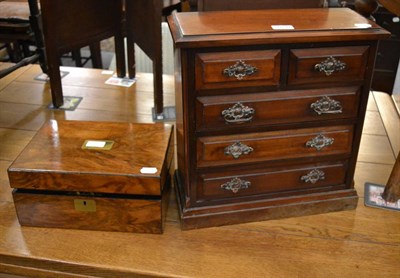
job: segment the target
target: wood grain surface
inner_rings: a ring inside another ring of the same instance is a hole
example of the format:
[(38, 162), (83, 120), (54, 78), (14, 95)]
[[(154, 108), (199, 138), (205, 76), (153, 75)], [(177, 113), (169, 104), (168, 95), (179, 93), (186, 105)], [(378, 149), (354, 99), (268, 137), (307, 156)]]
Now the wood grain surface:
[[(382, 134), (382, 125), (374, 98), (370, 97), (366, 120), (374, 119), (365, 134), (377, 140), (363, 140), (360, 150), (362, 161), (357, 162), (355, 184), (360, 199), (356, 210), (227, 226), (187, 231), (181, 231), (177, 213), (175, 198), (171, 195), (164, 234), (160, 235), (47, 228), (21, 227), (18, 223), (6, 172), (17, 152), (7, 151), (14, 143), (15, 134), (28, 136), (22, 142), (27, 143), (45, 120), (51, 118), (70, 118), (83, 120), (136, 121), (151, 123), (151, 113), (149, 109), (141, 116), (136, 116), (131, 110), (138, 106), (151, 106), (152, 94), (146, 94), (152, 87), (151, 76), (141, 74), (135, 88), (125, 89), (103, 85), (105, 79), (100, 70), (70, 69), (68, 90), (81, 93), (87, 105), (71, 112), (46, 109), (50, 94), (48, 86), (30, 78), (41, 71), (37, 65), (21, 68), (26, 74), (16, 77), (0, 93), (0, 126), (3, 130), (0, 141), (0, 272), (30, 277), (211, 277), (398, 277), (400, 256), (400, 229), (398, 212), (367, 207), (363, 203), (363, 188), (366, 181), (385, 184), (393, 167), (394, 157), (387, 134)], [(102, 97), (109, 99), (109, 94), (116, 98), (106, 110), (101, 110)], [(90, 82), (74, 86), (73, 79), (85, 74)], [(126, 99), (133, 99), (119, 110), (113, 105)], [(171, 81), (164, 82), (167, 88), (173, 88), (172, 78), (167, 78)], [(164, 98), (169, 104), (174, 104), (174, 96)], [(93, 96), (96, 87), (108, 87)], [(37, 84), (42, 88), (42, 93), (34, 92)], [(377, 159), (380, 153), (385, 153), (384, 159)], [(23, 144), (16, 141), (20, 151)], [(42, 97), (42, 103), (37, 99)], [(14, 93), (21, 96), (16, 98)]]
[[(118, 123), (110, 122), (63, 121), (50, 120), (44, 124), (21, 153), (8, 170), (11, 186), (15, 188), (74, 191), (152, 195), (160, 195), (164, 185), (172, 156), (167, 156), (173, 129), (171, 125), (159, 123), (151, 124)], [(111, 140), (113, 144), (110, 150), (84, 149), (83, 146), (87, 140)], [(141, 172), (142, 167), (152, 167), (156, 169), (156, 173), (146, 174)]]
[[(48, 227), (77, 229), (96, 230), (128, 232), (157, 233), (162, 233), (163, 227), (161, 206), (162, 208), (161, 197), (152, 200), (133, 198), (93, 197), (89, 196), (63, 195), (32, 193), (21, 192), (18, 190), (13, 193), (14, 202), (18, 217), (19, 223), (24, 226)], [(94, 211), (80, 211), (73, 206), (76, 201), (95, 204)]]
[[(217, 46), (231, 45), (233, 41), (245, 38), (249, 39), (240, 43), (243, 45), (262, 44), (268, 41), (271, 43), (296, 43), (316, 41), (331, 41), (332, 34), (342, 34), (339, 40), (344, 41), (365, 39), (366, 34), (365, 29), (356, 27), (355, 24), (371, 24), (369, 30), (373, 29), (376, 31), (370, 39), (381, 39), (389, 36), (388, 32), (381, 30), (377, 30), (378, 26), (355, 12), (349, 9), (344, 12), (342, 8), (332, 9), (311, 9), (307, 10), (299, 9), (286, 9), (284, 19), (273, 10), (245, 11), (219, 11), (211, 12), (213, 16), (207, 16), (206, 13), (183, 13), (177, 18), (169, 18), (170, 22), (175, 22), (181, 26), (180, 28), (172, 28), (172, 34), (177, 47), (200, 47), (211, 43)], [(292, 25), (296, 31), (301, 31), (303, 36), (298, 36), (295, 31), (288, 34), (287, 30), (273, 30), (272, 25)], [(344, 31), (341, 32), (331, 31), (335, 29)], [(233, 17), (235, 20), (235, 24), (231, 24)], [(199, 38), (198, 34), (207, 34)], [(310, 18), (315, 18), (315, 20), (310, 21)], [(317, 28), (320, 32), (314, 32)], [(270, 33), (274, 33), (271, 39)], [(352, 33), (347, 31), (352, 29)]]

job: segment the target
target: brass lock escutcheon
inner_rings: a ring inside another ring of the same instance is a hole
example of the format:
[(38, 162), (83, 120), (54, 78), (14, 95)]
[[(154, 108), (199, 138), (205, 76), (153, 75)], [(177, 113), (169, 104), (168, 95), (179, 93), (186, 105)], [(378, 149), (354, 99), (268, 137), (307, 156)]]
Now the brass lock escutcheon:
[(326, 76), (330, 76), (332, 73), (341, 71), (345, 70), (347, 66), (346, 63), (343, 62), (338, 59), (334, 58), (335, 57), (330, 56), (323, 61), (319, 63), (314, 66), (314, 69), (320, 72), (324, 72)]
[(309, 172), (309, 173), (305, 175), (300, 178), (303, 182), (315, 184), (317, 182), (325, 179), (325, 173), (322, 171), (318, 169), (314, 169)]
[(96, 204), (95, 200), (83, 199), (74, 199), (74, 206), (75, 210), (83, 212), (96, 212)]
[(240, 190), (249, 188), (251, 186), (251, 182), (249, 181), (243, 180), (237, 177), (234, 178), (228, 182), (225, 183), (220, 186), (221, 188), (226, 190), (231, 191), (234, 193), (236, 193)]
[(310, 107), (312, 109), (319, 115), (324, 114), (337, 114), (342, 113), (342, 106), (340, 102), (332, 99), (327, 96), (323, 96), (321, 99), (311, 104)]
[(310, 148), (314, 148), (319, 151), (325, 147), (332, 145), (334, 142), (334, 138), (327, 137), (322, 134), (319, 134), (314, 138), (306, 142), (306, 146)]
[(244, 77), (249, 76), (257, 72), (258, 70), (257, 68), (251, 65), (247, 64), (244, 61), (240, 60), (233, 65), (228, 67), (223, 70), (223, 75), (229, 77), (234, 77), (238, 80), (242, 80)]
[(251, 153), (254, 149), (251, 147), (241, 143), (242, 142), (235, 142), (235, 143), (229, 146), (224, 149), (224, 154), (227, 155), (231, 155), (233, 158), (237, 159), (242, 155), (246, 155)]
[(237, 124), (249, 122), (251, 121), (255, 113), (255, 109), (252, 108), (244, 105), (242, 103), (238, 102), (231, 107), (227, 109), (222, 111), (221, 113), (226, 123), (233, 123)]

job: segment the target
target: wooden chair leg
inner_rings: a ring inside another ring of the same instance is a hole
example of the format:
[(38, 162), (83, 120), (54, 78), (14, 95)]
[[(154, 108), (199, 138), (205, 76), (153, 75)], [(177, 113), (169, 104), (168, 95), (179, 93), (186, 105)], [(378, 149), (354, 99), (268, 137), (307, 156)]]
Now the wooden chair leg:
[[(163, 113), (163, 95), (162, 72), (161, 29), (162, 8), (163, 4), (162, 1), (152, 0), (128, 0), (126, 3), (126, 14), (129, 15), (126, 19), (126, 27), (128, 50), (128, 56), (129, 74), (130, 78), (134, 77), (135, 68), (134, 67), (134, 43), (138, 45), (148, 56), (153, 62), (154, 105), (156, 114), (159, 115)], [(142, 23), (146, 21), (146, 25)]]
[(90, 50), (91, 54), (92, 65), (94, 69), (95, 68), (102, 69), (103, 67), (102, 63), (101, 50), (100, 42), (96, 42), (89, 45)]
[(128, 65), (128, 74), (130, 79), (131, 79), (135, 78), (136, 74), (136, 70), (135, 51), (135, 47), (134, 49), (135, 44), (132, 35), (128, 33), (127, 38), (127, 47)]
[(63, 94), (61, 81), (60, 70), (59, 55), (53, 53), (53, 55), (47, 55), (47, 59), (48, 71), (47, 73), (50, 80), (50, 83), (52, 99), (53, 106), (57, 108), (63, 105)]
[(82, 63), (82, 59), (80, 49), (76, 49), (71, 51), (72, 58), (75, 62), (75, 66), (78, 67), (82, 67), (83, 65)]
[(153, 77), (154, 97), (154, 108), (157, 115), (159, 115), (163, 113), (163, 91), (162, 70), (162, 60), (161, 49), (160, 52), (153, 60)]
[(29, 57), (31, 54), (31, 52), (29, 48), (29, 43), (23, 42), (21, 44), (24, 55), (24, 57)]
[(7, 44), (7, 51), (11, 62), (16, 63), (18, 63), (21, 59), (22, 61), (22, 54), (20, 46), (20, 45), (17, 41), (12, 43)]
[(118, 35), (114, 37), (115, 46), (116, 60), (116, 68), (117, 76), (121, 78), (126, 77), (125, 54), (124, 39), (122, 35)]

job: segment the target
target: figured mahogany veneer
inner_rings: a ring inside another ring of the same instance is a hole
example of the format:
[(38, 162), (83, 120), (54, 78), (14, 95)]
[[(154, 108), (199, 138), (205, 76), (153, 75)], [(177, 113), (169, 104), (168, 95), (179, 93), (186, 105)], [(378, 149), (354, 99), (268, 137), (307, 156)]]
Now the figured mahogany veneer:
[[(332, 82), (355, 81), (363, 82), (369, 48), (368, 46), (350, 46), (348, 47), (338, 47), (303, 49), (292, 49), (290, 52), (289, 73), (288, 84), (298, 84), (322, 82)], [(319, 65), (325, 61), (332, 63), (344, 63), (346, 68), (342, 70), (335, 71), (335, 74), (321, 74), (321, 72), (315, 69), (315, 65)], [(335, 61), (329, 59), (330, 57), (334, 57)]]
[[(279, 84), (280, 50), (263, 50), (261, 51), (226, 52), (220, 53), (201, 53), (196, 56), (196, 88), (201, 89), (224, 88), (267, 85), (275, 85)], [(225, 74), (221, 74), (221, 69), (225, 69), (228, 68), (240, 60), (244, 60), (248, 63), (257, 68), (257, 74), (250, 75), (244, 80), (239, 80), (236, 78), (232, 78)]]
[[(105, 196), (100, 197), (72, 195), (58, 195), (53, 193), (45, 194), (40, 194), (18, 190), (13, 193), (13, 197), (20, 225), (31, 226), (78, 229), (146, 233), (163, 233), (163, 227), (162, 215), (165, 214), (165, 205), (168, 201), (168, 194), (163, 194), (162, 198), (149, 199), (143, 198), (124, 196), (124, 198)], [(92, 211), (86, 212), (77, 210), (74, 206), (75, 201), (85, 202), (92, 201), (96, 203), (96, 211)]]
[(349, 9), (314, 9), (208, 12), (176, 14), (168, 19), (175, 43), (176, 67), (176, 89), (178, 169), (175, 174), (175, 183), (182, 228), (189, 229), (327, 212), (355, 208), (358, 197), (354, 188), (353, 179), (378, 41), (389, 36), (388, 32)]
[[(170, 172), (174, 154), (173, 127), (169, 125), (100, 122), (60, 121), (51, 120), (44, 125), (8, 169), (10, 185), (14, 189), (13, 196), (20, 225), (131, 232), (161, 233), (170, 189)], [(86, 140), (103, 142), (112, 141), (113, 145), (108, 149), (86, 147)], [(150, 168), (150, 172), (143, 172), (143, 168)]]
[[(329, 190), (333, 185), (338, 189), (346, 188), (344, 186), (347, 167), (347, 162), (343, 161), (317, 164), (302, 164), (298, 165), (272, 168), (266, 163), (259, 166), (246, 166), (241, 168), (240, 173), (234, 170), (209, 173), (199, 174), (198, 187), (198, 204), (203, 205), (214, 202), (232, 203), (237, 202), (244, 196), (253, 196), (256, 200), (263, 194), (265, 198), (300, 195), (305, 191), (310, 192), (316, 192)], [(226, 184), (231, 183), (235, 179), (251, 182), (251, 186), (237, 189), (229, 188)]]
[[(250, 162), (267, 161), (311, 157), (317, 157), (338, 154), (350, 154), (353, 131), (353, 126), (335, 126), (331, 127), (308, 129), (295, 129), (280, 131), (238, 134), (222, 136), (208, 137), (199, 137), (197, 147), (197, 163), (198, 167), (212, 166), (234, 164), (241, 164)], [(253, 149), (247, 155), (245, 150), (241, 151), (240, 157), (234, 157), (235, 152), (226, 150), (231, 146), (238, 143)], [(316, 139), (315, 147), (312, 146), (312, 140)]]
[[(314, 121), (330, 119), (334, 119), (353, 118), (357, 115), (359, 95), (359, 87), (342, 87), (336, 88), (306, 90), (296, 90), (280, 92), (270, 92), (247, 94), (240, 94), (221, 96), (216, 96), (198, 97), (196, 100), (196, 125), (197, 130), (230, 129), (237, 129), (237, 125), (233, 123), (227, 123), (223, 116), (221, 115), (221, 111), (240, 103), (255, 110), (251, 121), (242, 123), (240, 127), (249, 126), (266, 126)], [(341, 113), (322, 114), (318, 107), (318, 103), (325, 100), (327, 97), (334, 101), (340, 103)]]

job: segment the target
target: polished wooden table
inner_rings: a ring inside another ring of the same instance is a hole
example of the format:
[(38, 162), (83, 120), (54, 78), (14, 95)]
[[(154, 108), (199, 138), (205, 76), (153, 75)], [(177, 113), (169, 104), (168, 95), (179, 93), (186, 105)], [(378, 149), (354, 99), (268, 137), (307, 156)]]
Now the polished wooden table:
[[(395, 160), (393, 150), (399, 146), (394, 140), (392, 145), (380, 116), (380, 106), (375, 103), (382, 94), (371, 94), (356, 170), (355, 185), (361, 199), (356, 210), (293, 218), (187, 231), (180, 231), (175, 199), (171, 197), (166, 223), (165, 232), (161, 235), (21, 227), (17, 221), (6, 172), (7, 168), (29, 141), (46, 119), (59, 119), (111, 121), (151, 122), (152, 118), (148, 108), (152, 106), (152, 74), (138, 73), (139, 77), (137, 84), (130, 88), (114, 87), (103, 83), (109, 77), (99, 70), (76, 68), (61, 68), (70, 72), (63, 80), (66, 93), (73, 96), (82, 96), (83, 100), (76, 111), (48, 110), (47, 105), (52, 101), (48, 84), (32, 79), (41, 72), (38, 65), (23, 67), (0, 81), (0, 272), (31, 277), (161, 277), (369, 277), (398, 277), (400, 273), (400, 229), (398, 212), (366, 207), (363, 203), (364, 182), (368, 181), (385, 185)], [(167, 105), (174, 105), (173, 77), (164, 75), (165, 101)], [(400, 121), (394, 116), (389, 124), (396, 130)]]

